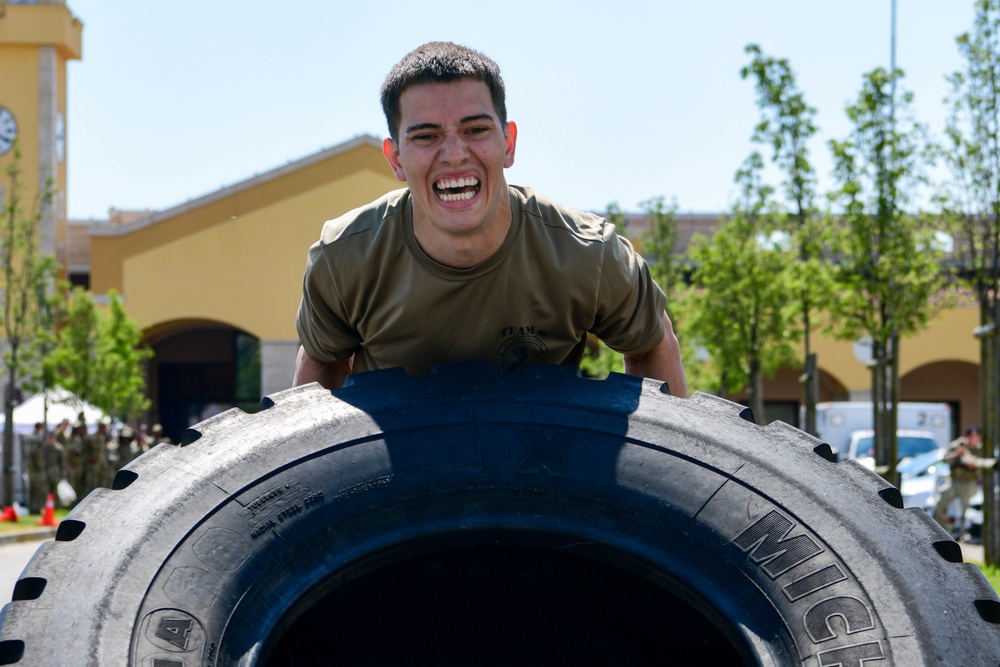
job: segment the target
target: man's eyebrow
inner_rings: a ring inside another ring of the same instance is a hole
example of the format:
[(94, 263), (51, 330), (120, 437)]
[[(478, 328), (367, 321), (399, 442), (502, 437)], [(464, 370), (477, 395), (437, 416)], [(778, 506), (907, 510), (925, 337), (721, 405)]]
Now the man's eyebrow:
[[(495, 124), (496, 120), (493, 115), (486, 113), (467, 116), (460, 119), (460, 124), (466, 124), (476, 122), (489, 121)], [(407, 127), (405, 133), (408, 134), (419, 131), (426, 130), (437, 130), (442, 128), (441, 124), (430, 123), (418, 123)]]
[(484, 113), (469, 116), (462, 118), (460, 122), (463, 124), (474, 122), (486, 121), (495, 122), (495, 117), (490, 114)]
[(439, 129), (443, 126), (437, 124), (431, 123), (420, 123), (409, 126), (405, 129), (407, 134), (417, 131), (425, 130), (430, 129)]

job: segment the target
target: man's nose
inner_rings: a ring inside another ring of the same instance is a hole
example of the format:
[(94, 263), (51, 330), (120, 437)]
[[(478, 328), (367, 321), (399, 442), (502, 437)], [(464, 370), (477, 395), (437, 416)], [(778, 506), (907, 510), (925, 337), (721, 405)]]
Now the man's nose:
[(441, 159), (450, 164), (460, 163), (465, 161), (469, 155), (469, 149), (462, 135), (455, 133), (449, 133), (444, 138), (441, 154)]

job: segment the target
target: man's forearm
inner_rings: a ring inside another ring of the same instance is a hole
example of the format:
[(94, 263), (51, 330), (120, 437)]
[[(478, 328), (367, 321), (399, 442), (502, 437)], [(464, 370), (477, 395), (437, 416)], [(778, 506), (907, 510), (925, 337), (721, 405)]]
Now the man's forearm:
[(352, 372), (353, 357), (329, 364), (320, 363), (310, 358), (301, 345), (297, 355), (293, 380), (293, 386), (298, 386), (312, 382), (317, 382), (326, 389), (336, 389), (342, 387), (346, 377)]
[(672, 396), (687, 397), (686, 378), (681, 357), (679, 344), (669, 319), (664, 313), (665, 332), (663, 339), (655, 348), (641, 355), (624, 355), (624, 371), (629, 374), (660, 380), (666, 382)]

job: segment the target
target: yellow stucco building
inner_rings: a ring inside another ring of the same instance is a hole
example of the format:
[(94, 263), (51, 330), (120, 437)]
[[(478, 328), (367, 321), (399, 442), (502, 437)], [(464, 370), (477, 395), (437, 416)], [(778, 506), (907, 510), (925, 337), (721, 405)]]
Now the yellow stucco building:
[[(158, 411), (153, 416), (169, 431), (230, 405), (254, 406), (263, 395), (289, 387), (298, 344), (295, 323), (307, 250), (318, 238), (322, 222), (361, 205), (398, 186), (381, 153), (381, 141), (371, 136), (365, 135), (171, 209), (146, 215), (128, 222), (88, 224), (89, 286), (96, 295), (113, 289), (124, 295), (128, 313), (144, 327), (146, 339), (156, 353), (150, 368), (150, 391)], [(259, 375), (259, 384), (235, 381), (247, 372)], [(259, 350), (260, 371), (255, 370), (255, 350)]]
[(0, 135), (0, 168), (5, 169), (13, 158), (15, 141), (21, 153), (25, 202), (36, 200), (39, 185), (51, 176), (58, 193), (56, 205), (47, 210), (42, 221), (42, 251), (54, 255), (66, 240), (66, 177), (65, 144), (67, 125), (67, 61), (82, 58), (82, 25), (61, 2), (52, 0), (28, 4), (0, 2)]
[[(19, 4), (0, 3), (0, 105), (15, 118), (23, 166), (33, 186), (47, 174), (55, 175), (60, 202), (43, 224), (49, 251), (59, 258), (72, 282), (89, 286), (98, 297), (113, 289), (123, 295), (129, 315), (141, 324), (155, 356), (149, 367), (149, 389), (154, 405), (149, 420), (161, 422), (173, 438), (188, 425), (232, 405), (254, 406), (263, 395), (289, 387), (298, 343), (294, 325), (307, 249), (318, 237), (322, 223), (399, 186), (385, 162), (378, 137), (362, 136), (167, 210), (139, 212), (110, 211), (108, 221), (66, 221), (65, 136), (69, 126), (66, 105), (66, 62), (81, 57), (82, 24), (60, 0), (38, 0)], [(901, 353), (902, 399), (946, 401), (952, 405), (956, 430), (978, 421), (978, 345), (971, 332), (978, 324), (978, 309), (963, 306), (941, 313), (927, 331), (903, 341)], [(868, 398), (870, 371), (857, 359), (853, 344), (815, 337), (813, 344), (821, 365), (820, 400)], [(766, 384), (765, 393), (774, 415), (796, 424), (801, 395), (800, 371), (788, 369)], [(713, 227), (713, 216), (679, 217), (680, 234)], [(0, 155), (0, 168), (12, 158), (9, 152)], [(0, 142), (5, 127), (0, 113)]]

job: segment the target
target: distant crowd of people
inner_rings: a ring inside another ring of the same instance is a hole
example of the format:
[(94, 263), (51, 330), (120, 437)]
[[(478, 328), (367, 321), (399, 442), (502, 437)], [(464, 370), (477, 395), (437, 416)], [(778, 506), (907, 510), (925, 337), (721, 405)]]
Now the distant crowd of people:
[(98, 487), (110, 487), (117, 471), (154, 446), (170, 440), (163, 436), (162, 427), (158, 424), (147, 430), (143, 425), (138, 431), (125, 424), (114, 434), (105, 421), (97, 423), (92, 433), (81, 413), (74, 423), (64, 420), (51, 431), (47, 431), (44, 423), (36, 423), (32, 434), (20, 437), (28, 481), (28, 510), (34, 514), (42, 510), (49, 494), (59, 499), (58, 485), (64, 480), (72, 487), (77, 499), (81, 499)]

